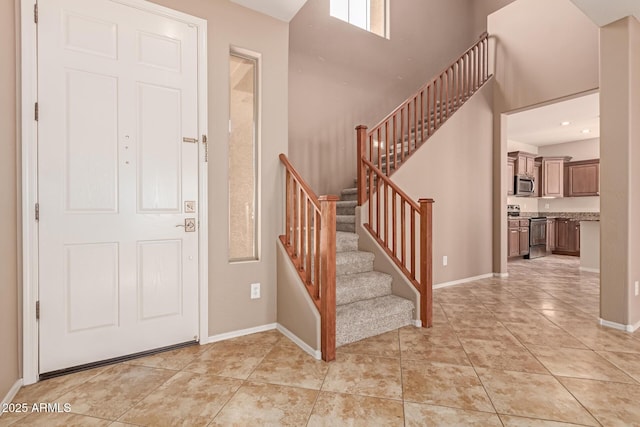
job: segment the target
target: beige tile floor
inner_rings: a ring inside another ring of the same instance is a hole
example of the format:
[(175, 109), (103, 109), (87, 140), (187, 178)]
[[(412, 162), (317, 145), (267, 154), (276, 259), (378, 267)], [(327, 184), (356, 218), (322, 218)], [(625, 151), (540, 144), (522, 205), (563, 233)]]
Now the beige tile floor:
[(403, 328), (338, 349), (337, 361), (329, 364), (313, 360), (278, 332), (271, 331), (208, 345), (185, 348), (129, 362), (48, 380), (22, 389), (13, 402), (55, 402), (71, 404), (71, 413), (9, 414), (0, 417), (0, 426), (15, 425), (54, 426), (163, 426), (341, 426), (640, 426), (640, 333), (630, 334), (597, 326), (599, 283), (598, 274), (579, 272), (576, 258), (554, 256), (530, 261), (511, 262), (509, 279), (488, 279), (435, 291), (433, 329)]

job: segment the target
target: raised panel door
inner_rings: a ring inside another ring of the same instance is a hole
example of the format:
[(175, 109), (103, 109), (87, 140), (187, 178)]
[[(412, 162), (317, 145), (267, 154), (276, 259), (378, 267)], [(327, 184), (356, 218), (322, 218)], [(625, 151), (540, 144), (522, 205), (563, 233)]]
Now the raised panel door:
[(563, 172), (564, 162), (561, 160), (543, 160), (542, 163), (543, 182), (542, 197), (563, 197)]
[(568, 191), (568, 197), (596, 196), (599, 195), (599, 162), (596, 163), (584, 164), (569, 165), (567, 169)]
[(182, 142), (182, 136), (197, 137), (197, 29), (179, 21), (107, 0), (49, 0), (40, 2), (38, 76), (40, 116), (38, 124), (39, 228), (40, 374), (198, 339), (198, 232), (187, 233), (183, 226), (186, 216), (184, 204), (187, 200), (198, 206), (198, 146)]
[(519, 250), (520, 248), (519, 254), (522, 255), (527, 255), (529, 252), (529, 245), (530, 239), (529, 228), (527, 227), (521, 227), (519, 230)]
[(520, 237), (518, 228), (509, 228), (508, 231), (508, 257), (517, 256), (520, 254)]

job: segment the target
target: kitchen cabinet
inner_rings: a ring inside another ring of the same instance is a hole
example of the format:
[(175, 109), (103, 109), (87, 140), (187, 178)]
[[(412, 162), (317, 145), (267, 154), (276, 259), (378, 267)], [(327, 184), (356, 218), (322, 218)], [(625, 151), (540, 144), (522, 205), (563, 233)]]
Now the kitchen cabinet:
[(547, 218), (547, 232), (546, 236), (547, 240), (547, 252), (551, 252), (556, 249), (556, 220), (553, 218)]
[(541, 162), (540, 176), (540, 197), (564, 197), (564, 164), (569, 161), (572, 157), (540, 157), (535, 160)]
[(508, 220), (508, 257), (528, 255), (529, 251), (529, 219), (519, 219), (517, 220)]
[(510, 157), (508, 157), (507, 166), (507, 195), (514, 195), (514, 187), (515, 167), (515, 159)]
[(521, 151), (517, 151), (513, 152), (509, 152), (508, 157), (514, 159), (514, 175), (525, 175), (530, 177), (534, 177), (534, 173), (535, 161), (536, 155), (534, 154)]
[(565, 193), (565, 197), (574, 197), (595, 196), (599, 196), (599, 159), (580, 161), (566, 163), (564, 167)]
[(576, 256), (580, 256), (580, 222), (574, 219), (558, 218), (555, 225), (555, 250), (553, 250), (553, 254), (559, 254)]

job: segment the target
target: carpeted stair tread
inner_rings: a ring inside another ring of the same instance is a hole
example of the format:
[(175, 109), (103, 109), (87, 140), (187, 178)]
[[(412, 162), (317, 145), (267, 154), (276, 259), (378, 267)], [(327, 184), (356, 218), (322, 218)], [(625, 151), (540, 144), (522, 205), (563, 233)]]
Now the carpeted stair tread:
[(337, 231), (336, 236), (336, 252), (349, 252), (358, 250), (358, 236), (356, 233), (348, 232)]
[(336, 297), (337, 305), (349, 304), (361, 300), (375, 298), (391, 294), (392, 277), (387, 274), (375, 271), (361, 273), (337, 276), (336, 281)]
[(336, 215), (336, 230), (344, 232), (355, 232), (355, 215)]
[(336, 215), (336, 223), (355, 223), (355, 215)]
[(358, 251), (351, 251), (347, 252), (340, 252), (336, 254), (336, 275), (340, 275), (361, 273), (371, 271), (373, 270), (373, 262), (375, 257), (373, 253)]
[(339, 215), (355, 215), (355, 209), (357, 204), (357, 200), (349, 200), (347, 201), (338, 201), (336, 205), (336, 214)]
[(341, 200), (344, 201), (352, 201), (357, 200), (357, 187), (353, 187), (355, 188), (351, 188), (343, 189), (341, 193)]
[(394, 295), (389, 295), (355, 302), (348, 304), (337, 306), (336, 315), (336, 345), (338, 346), (357, 341), (408, 325), (413, 324), (413, 316), (414, 304), (410, 301)]

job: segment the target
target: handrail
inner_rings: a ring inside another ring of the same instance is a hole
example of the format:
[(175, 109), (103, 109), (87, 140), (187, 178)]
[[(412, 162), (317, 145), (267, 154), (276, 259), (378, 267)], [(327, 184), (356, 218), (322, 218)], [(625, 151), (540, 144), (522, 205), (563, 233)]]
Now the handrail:
[(306, 289), (320, 314), (321, 322), (321, 351), (323, 360), (330, 361), (335, 360), (336, 336), (336, 203), (339, 197), (328, 195), (318, 197), (291, 164), (283, 153), (279, 157), (286, 171), (285, 190), (286, 209), (285, 232), (280, 238)]
[(404, 101), (369, 131), (362, 125), (357, 127), (357, 151), (358, 205), (362, 205), (366, 200), (366, 186), (362, 172), (364, 166), (360, 159), (366, 158), (376, 165), (387, 176), (391, 175), (439, 128), (490, 78), (488, 67), (488, 33), (484, 32), (476, 42), (440, 73), (430, 80), (415, 93)]
[[(390, 179), (377, 166), (367, 159), (362, 159), (363, 168), (368, 184), (368, 222), (364, 226), (404, 275), (420, 293), (420, 316), (423, 327), (432, 327), (432, 206), (434, 202), (432, 199), (421, 199), (416, 203)], [(419, 261), (419, 270), (415, 265)], [(416, 244), (416, 236), (420, 238)]]
[[(396, 113), (402, 108), (402, 106), (414, 98), (415, 94), (405, 99), (399, 106), (374, 126), (373, 129), (377, 128), (383, 124)], [(437, 77), (434, 78), (422, 86), (418, 91), (419, 92), (425, 89), (437, 80)], [(460, 58), (468, 54), (478, 44), (476, 43), (462, 54), (458, 57)], [(483, 39), (488, 38), (488, 32), (484, 31), (478, 38), (481, 42)], [(446, 67), (440, 72), (435, 75), (439, 76), (443, 74), (452, 67), (450, 65)]]

